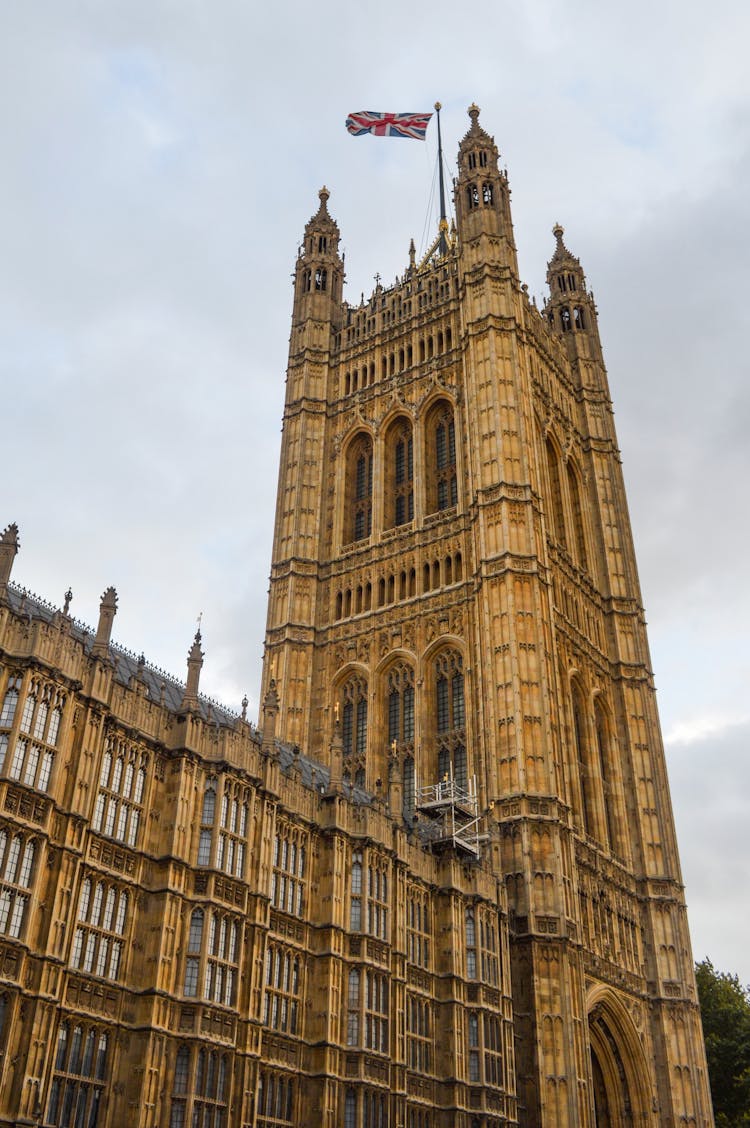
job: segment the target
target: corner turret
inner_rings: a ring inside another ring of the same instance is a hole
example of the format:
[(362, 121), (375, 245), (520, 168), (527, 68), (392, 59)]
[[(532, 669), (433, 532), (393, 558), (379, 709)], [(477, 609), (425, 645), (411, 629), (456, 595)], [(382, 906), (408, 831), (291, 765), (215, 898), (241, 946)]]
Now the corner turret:
[(295, 271), (294, 321), (300, 323), (311, 317), (322, 320), (329, 320), (333, 309), (341, 303), (343, 290), (344, 264), (338, 252), (340, 237), (338, 226), (329, 214), (327, 204), (330, 194), (325, 186), (319, 190), (320, 205), (317, 212), (307, 223), (303, 242), (300, 248)]
[(551, 294), (544, 307), (544, 312), (551, 330), (556, 334), (564, 336), (571, 359), (585, 357), (602, 362), (596, 307), (591, 293), (586, 290), (586, 278), (578, 258), (569, 251), (563, 242), (564, 229), (558, 222), (553, 229), (557, 245), (547, 268), (547, 280)]
[(18, 529), (17, 524), (13, 523), (7, 526), (0, 537), (0, 601), (4, 600), (7, 594), (7, 588), (14, 560), (19, 548)]
[(479, 124), (479, 107), (473, 104), (467, 110), (472, 123), (460, 144), (458, 156), (458, 177), (454, 184), (454, 198), (458, 231), (462, 252), (466, 253), (468, 246), (473, 245), (477, 261), (501, 261), (510, 268), (514, 278), (519, 275), (510, 208), (510, 194), (507, 175), (498, 168), (499, 152), (494, 140)]

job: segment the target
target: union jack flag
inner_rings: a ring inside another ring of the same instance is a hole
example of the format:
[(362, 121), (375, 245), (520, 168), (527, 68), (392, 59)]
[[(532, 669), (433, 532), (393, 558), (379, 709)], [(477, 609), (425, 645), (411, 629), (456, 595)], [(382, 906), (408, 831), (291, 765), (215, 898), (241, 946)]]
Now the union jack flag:
[(349, 114), (346, 120), (346, 128), (354, 137), (369, 133), (377, 136), (411, 138), (421, 140), (425, 139), (426, 130), (432, 115), (431, 113), (392, 113), (364, 111)]

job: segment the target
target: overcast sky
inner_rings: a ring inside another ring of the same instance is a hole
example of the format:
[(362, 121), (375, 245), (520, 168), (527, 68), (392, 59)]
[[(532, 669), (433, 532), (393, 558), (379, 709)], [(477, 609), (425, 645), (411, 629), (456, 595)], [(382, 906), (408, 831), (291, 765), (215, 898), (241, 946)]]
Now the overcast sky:
[(747, 301), (750, 159), (750, 7), (736, 0), (611, 4), (582, 0), (468, 4), (460, 17), (455, 2), (255, 4), (242, 0), (129, 0), (2, 4), (0, 129), (4, 167), (0, 181), (0, 435), (4, 466), (0, 526), (17, 521), (22, 543), (12, 579), (59, 605), (70, 584), (75, 616), (95, 625), (100, 594), (112, 583), (120, 595), (114, 637), (181, 678), (200, 611), (206, 656), (201, 687), (235, 709), (246, 691), (257, 712), (294, 261), (300, 237), (325, 182), (346, 253), (348, 301), (404, 271), (411, 236), (422, 250), (436, 229), (430, 205), (436, 150), (434, 129), (425, 144), (349, 137), (343, 123), (350, 110), (428, 110), (441, 99), (446, 157), (451, 168), (474, 100), (509, 172), (522, 277), (540, 300), (558, 220), (596, 295), (631, 508), (696, 954), (750, 982), (750, 693), (748, 561), (750, 484)]

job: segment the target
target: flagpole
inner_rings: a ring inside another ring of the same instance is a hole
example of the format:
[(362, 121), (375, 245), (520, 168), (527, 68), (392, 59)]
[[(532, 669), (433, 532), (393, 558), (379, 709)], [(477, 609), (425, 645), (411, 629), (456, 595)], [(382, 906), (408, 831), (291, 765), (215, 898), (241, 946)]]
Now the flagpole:
[(448, 227), (446, 212), (442, 146), (440, 119), (441, 102), (437, 102), (433, 105), (437, 116), (438, 140), (439, 191), (440, 195), (440, 220), (439, 224), (440, 240), (439, 246), (441, 255), (447, 254), (447, 239), (446, 234)]

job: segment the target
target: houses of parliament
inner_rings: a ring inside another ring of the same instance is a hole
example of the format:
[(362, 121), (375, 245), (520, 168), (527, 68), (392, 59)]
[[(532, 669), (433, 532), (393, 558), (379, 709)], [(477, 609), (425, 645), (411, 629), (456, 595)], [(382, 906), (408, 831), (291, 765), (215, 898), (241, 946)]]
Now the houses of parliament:
[(402, 277), (354, 305), (344, 302), (339, 232), (323, 188), (297, 256), (259, 726), (201, 696), (202, 638), (194, 638), (183, 683), (112, 642), (118, 594), (106, 588), (95, 629), (25, 591), (16, 580), (19, 530), (9, 523), (0, 537), (0, 1128), (317, 1128), (608, 1128), (713, 1124), (678, 854), (629, 520), (595, 305), (579, 262), (556, 225), (548, 269), (549, 297), (539, 310), (519, 279), (507, 175), (474, 105), (458, 153), (453, 222), (419, 261), (412, 246)]

